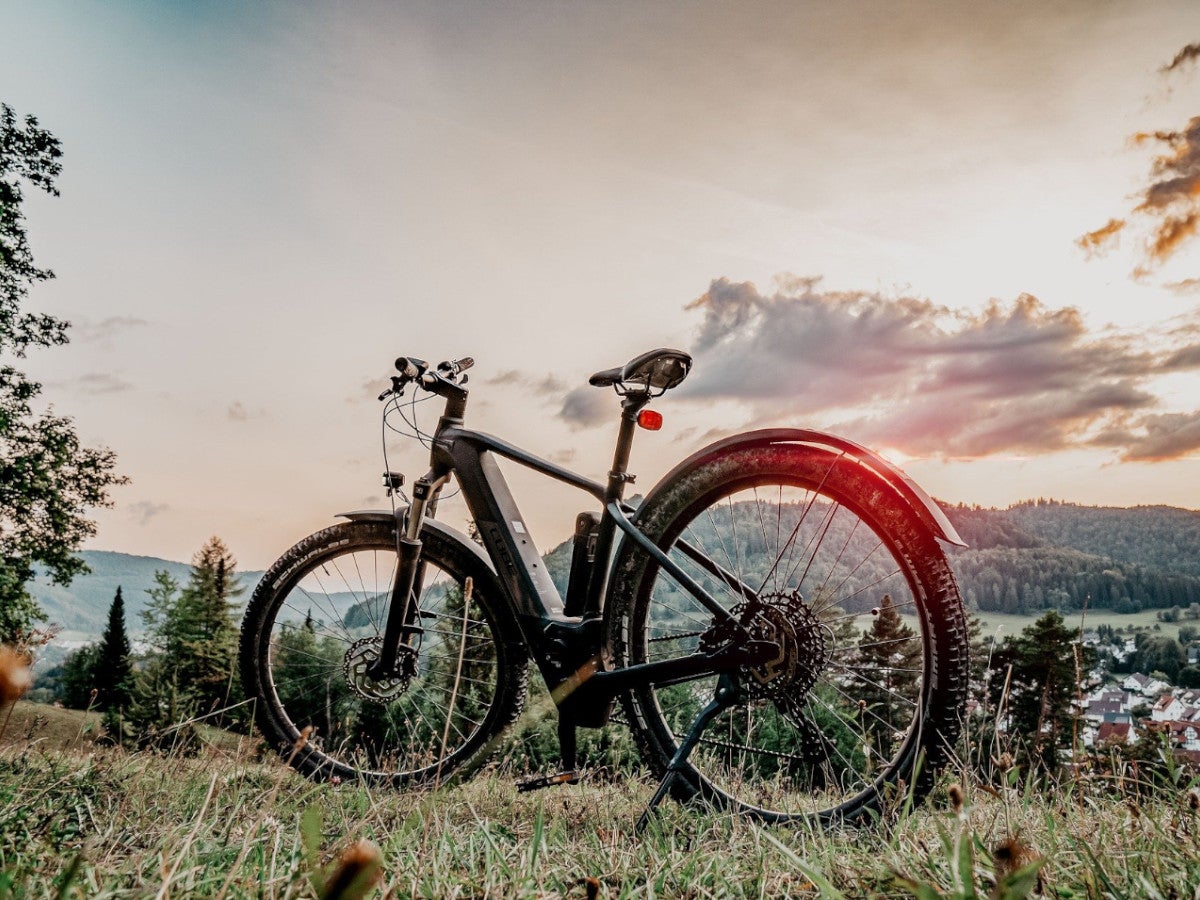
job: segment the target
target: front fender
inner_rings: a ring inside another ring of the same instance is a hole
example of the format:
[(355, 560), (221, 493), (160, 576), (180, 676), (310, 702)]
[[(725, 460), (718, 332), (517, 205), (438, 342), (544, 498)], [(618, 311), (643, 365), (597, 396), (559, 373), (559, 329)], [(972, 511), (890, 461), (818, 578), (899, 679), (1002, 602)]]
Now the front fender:
[[(495, 575), (495, 567), (480, 546), (463, 533), (437, 520), (426, 517), (422, 528), (436, 532), (442, 537), (456, 542), (473, 555)], [(398, 507), (394, 514), (391, 510), (363, 510), (340, 513), (336, 517), (357, 520), (395, 521), (400, 528), (407, 515), (408, 507)]]
[(938, 504), (900, 469), (870, 449), (850, 440), (823, 432), (805, 429), (775, 428), (743, 433), (712, 443), (685, 459), (664, 476), (646, 498), (643, 507), (649, 506), (648, 502), (660, 486), (670, 483), (676, 476), (713, 456), (728, 450), (787, 443), (807, 444), (825, 448), (843, 454), (869, 469), (890, 486), (905, 500), (924, 525), (936, 536), (954, 545), (967, 546)]

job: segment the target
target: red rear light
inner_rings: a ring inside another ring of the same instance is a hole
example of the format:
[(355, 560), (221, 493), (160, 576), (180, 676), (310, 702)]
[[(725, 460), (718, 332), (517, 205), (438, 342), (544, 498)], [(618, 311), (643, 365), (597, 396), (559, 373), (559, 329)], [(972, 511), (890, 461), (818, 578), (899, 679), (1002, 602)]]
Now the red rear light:
[(655, 431), (661, 429), (663, 422), (663, 418), (660, 412), (649, 409), (644, 409), (639, 412), (637, 422), (639, 426), (645, 429)]

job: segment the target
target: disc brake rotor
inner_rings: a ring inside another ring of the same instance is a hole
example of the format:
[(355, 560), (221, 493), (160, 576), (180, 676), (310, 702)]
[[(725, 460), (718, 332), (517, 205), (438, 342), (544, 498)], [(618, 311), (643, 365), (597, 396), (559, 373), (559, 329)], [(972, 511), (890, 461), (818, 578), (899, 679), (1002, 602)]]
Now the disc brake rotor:
[(383, 638), (378, 636), (359, 639), (353, 643), (345, 654), (343, 669), (346, 682), (352, 691), (363, 699), (385, 702), (390, 701), (403, 694), (407, 690), (416, 671), (417, 651), (408, 645), (400, 644), (395, 673), (390, 677), (382, 679), (372, 678), (368, 673), (369, 667), (379, 658)]

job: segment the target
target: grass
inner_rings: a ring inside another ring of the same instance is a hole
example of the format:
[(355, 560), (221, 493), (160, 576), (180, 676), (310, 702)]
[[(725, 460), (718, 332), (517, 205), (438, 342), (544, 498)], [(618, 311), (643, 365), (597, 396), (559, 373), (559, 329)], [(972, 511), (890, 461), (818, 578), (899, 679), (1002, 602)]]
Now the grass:
[[(1160, 629), (1157, 633), (1176, 638), (1182, 625), (1200, 625), (1196, 620), (1184, 620), (1177, 623), (1160, 622), (1156, 615), (1159, 610), (1148, 610), (1127, 614), (1117, 613), (1110, 610), (1089, 610), (1083, 619), (1078, 611), (1062, 614), (1068, 628), (1079, 628), (1082, 623), (1087, 630), (1092, 630), (1102, 624), (1110, 625), (1115, 629), (1143, 628), (1153, 630), (1157, 624)], [(985, 612), (973, 613), (981, 620), (983, 636), (994, 636), (1000, 639), (1019, 635), (1023, 629), (1031, 625), (1044, 611), (1032, 615), (1010, 614), (995, 612)], [(873, 617), (869, 614), (862, 614), (855, 621), (857, 627), (865, 630), (871, 627)], [(915, 616), (901, 616), (912, 628), (918, 624)]]
[[(371, 791), (352, 784), (312, 784), (277, 762), (211, 748), (198, 757), (171, 757), (61, 740), (82, 713), (47, 722), (44, 738), (7, 729), (0, 745), (0, 897), (316, 897), (329, 878), (329, 866), (365, 840), (378, 847), (382, 864), (376, 896), (411, 897), (628, 897), (774, 897), (787, 896), (918, 897), (1028, 896), (1041, 876), (1046, 897), (1191, 897), (1200, 877), (1200, 801), (1186, 777), (1152, 803), (1121, 790), (1130, 782), (1096, 776), (1054, 792), (976, 787), (942, 789), (926, 804), (870, 829), (817, 831), (804, 827), (763, 827), (744, 819), (666, 802), (659, 819), (641, 836), (633, 828), (654, 787), (646, 778), (632, 777), (518, 794), (510, 776), (494, 769), (436, 792)], [(19, 704), (13, 721), (30, 722), (30, 704)]]

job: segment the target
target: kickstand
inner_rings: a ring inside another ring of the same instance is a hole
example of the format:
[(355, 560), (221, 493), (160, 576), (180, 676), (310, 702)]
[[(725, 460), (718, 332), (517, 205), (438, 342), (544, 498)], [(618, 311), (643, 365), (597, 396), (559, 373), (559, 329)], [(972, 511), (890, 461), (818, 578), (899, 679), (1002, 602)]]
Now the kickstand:
[(635, 832), (640, 833), (646, 828), (658, 805), (666, 795), (675, 779), (683, 768), (687, 760), (709, 722), (725, 709), (734, 704), (742, 693), (732, 675), (724, 674), (719, 679), (713, 700), (699, 712), (670, 762), (666, 771), (647, 807), (635, 826)]

